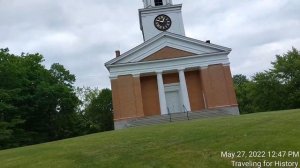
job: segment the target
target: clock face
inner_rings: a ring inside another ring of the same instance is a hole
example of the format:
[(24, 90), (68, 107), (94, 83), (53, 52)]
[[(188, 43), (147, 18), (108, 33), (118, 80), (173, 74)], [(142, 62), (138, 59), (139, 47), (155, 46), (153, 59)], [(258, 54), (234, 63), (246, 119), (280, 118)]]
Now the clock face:
[(165, 31), (169, 29), (171, 27), (172, 23), (171, 18), (169, 16), (162, 14), (163, 15), (159, 15), (155, 18), (154, 23), (155, 27), (159, 30), (161, 31)]

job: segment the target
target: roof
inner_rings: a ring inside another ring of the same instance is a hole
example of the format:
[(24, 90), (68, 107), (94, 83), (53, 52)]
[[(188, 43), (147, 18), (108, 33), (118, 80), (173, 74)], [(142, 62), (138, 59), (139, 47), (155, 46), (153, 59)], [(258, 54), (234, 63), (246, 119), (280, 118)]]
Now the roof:
[(140, 62), (150, 55), (160, 50), (165, 47), (170, 47), (189, 52), (197, 54), (197, 55), (215, 53), (222, 53), (226, 52), (230, 53), (231, 49), (229, 48), (214, 44), (198, 40), (184, 36), (168, 32), (162, 32), (156, 36), (132, 49), (109, 61), (104, 64), (107, 68), (113, 65), (121, 64), (134, 63)]

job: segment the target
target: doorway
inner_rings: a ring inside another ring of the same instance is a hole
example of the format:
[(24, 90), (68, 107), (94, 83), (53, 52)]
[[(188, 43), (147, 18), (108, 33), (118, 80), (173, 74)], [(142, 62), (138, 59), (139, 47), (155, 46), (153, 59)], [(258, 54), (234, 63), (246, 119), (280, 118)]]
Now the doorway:
[(182, 112), (182, 106), (181, 95), (180, 88), (178, 83), (173, 83), (175, 84), (169, 84), (165, 85), (165, 94), (167, 107), (169, 112), (172, 113), (177, 113)]

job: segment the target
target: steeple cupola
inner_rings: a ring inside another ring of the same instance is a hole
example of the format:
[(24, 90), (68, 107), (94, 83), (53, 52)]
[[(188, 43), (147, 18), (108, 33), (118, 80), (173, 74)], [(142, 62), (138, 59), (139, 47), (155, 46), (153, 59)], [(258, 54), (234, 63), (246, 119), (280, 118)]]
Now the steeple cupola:
[(154, 7), (157, 6), (170, 5), (174, 4), (172, 2), (172, 0), (143, 0), (144, 4), (144, 8)]

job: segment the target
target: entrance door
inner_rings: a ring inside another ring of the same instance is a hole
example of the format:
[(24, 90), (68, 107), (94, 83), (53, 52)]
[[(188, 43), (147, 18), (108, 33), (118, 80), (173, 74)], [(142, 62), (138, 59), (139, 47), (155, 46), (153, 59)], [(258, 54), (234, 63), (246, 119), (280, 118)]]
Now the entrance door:
[(167, 106), (169, 109), (170, 113), (176, 113), (181, 112), (180, 104), (179, 91), (170, 91), (166, 92), (166, 100)]

